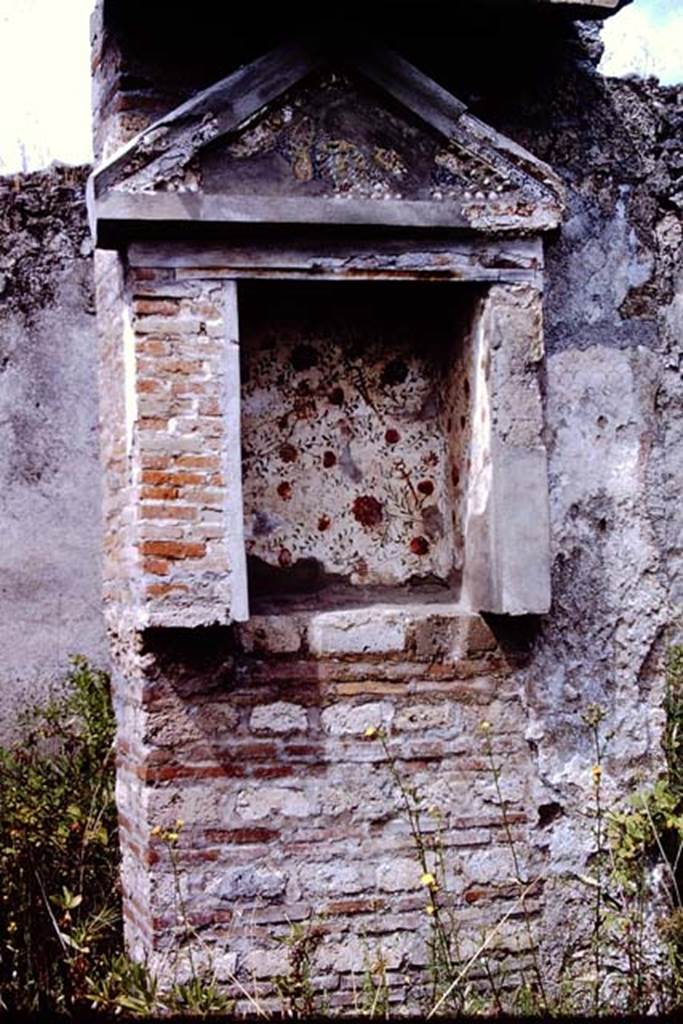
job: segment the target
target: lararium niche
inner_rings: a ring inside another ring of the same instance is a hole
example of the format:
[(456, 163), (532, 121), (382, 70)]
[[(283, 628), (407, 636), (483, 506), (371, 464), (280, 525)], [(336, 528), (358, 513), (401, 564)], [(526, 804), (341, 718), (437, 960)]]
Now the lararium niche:
[[(130, 334), (121, 358), (128, 451), (140, 468), (128, 479), (137, 512), (127, 522), (128, 598), (141, 625), (193, 625), (246, 619), (249, 607), (287, 596), (307, 601), (323, 590), (328, 600), (401, 600), (406, 594), (456, 602), (471, 610), (515, 614), (546, 611), (549, 605), (547, 486), (537, 365), (542, 356), (542, 231), (558, 226), (562, 187), (549, 168), (469, 115), (462, 104), (398, 57), (383, 51), (337, 55), (321, 46), (293, 45), (278, 50), (211, 87), (144, 132), (92, 175), (90, 205), (98, 246), (126, 252), (128, 309), (123, 319)], [(170, 466), (178, 472), (170, 485), (153, 486)]]
[[(357, 929), (384, 935), (396, 970), (402, 963), (394, 920), (411, 936), (426, 915), (409, 830), (397, 815), (382, 750), (363, 741), (365, 727), (382, 725), (413, 783), (444, 809), (443, 828), (467, 868), (451, 882), (464, 907), (481, 896), (482, 855), (505, 846), (499, 820), (491, 812), (475, 740), (482, 715), (500, 723), (520, 779), (530, 777), (523, 711), (510, 678), (510, 663), (479, 612), (516, 615), (547, 612), (550, 604), (547, 475), (538, 369), (543, 356), (541, 233), (559, 225), (562, 189), (551, 170), (468, 114), (461, 103), (395, 56), (381, 51), (351, 55), (296, 44), (280, 49), (209, 88), (139, 135), (91, 178), (90, 210), (97, 242), (97, 299), (101, 341), (101, 436), (105, 467), (105, 608), (111, 635), (118, 728), (117, 785), (127, 946), (164, 972), (180, 941), (172, 866), (158, 831), (185, 820), (177, 848), (190, 927), (199, 929), (221, 983), (243, 985), (258, 970), (287, 973), (269, 942), (313, 911), (325, 915), (325, 979), (348, 1005), (368, 954)], [(536, 820), (521, 794), (515, 822)], [(478, 943), (481, 911), (476, 902), (468, 919)]]

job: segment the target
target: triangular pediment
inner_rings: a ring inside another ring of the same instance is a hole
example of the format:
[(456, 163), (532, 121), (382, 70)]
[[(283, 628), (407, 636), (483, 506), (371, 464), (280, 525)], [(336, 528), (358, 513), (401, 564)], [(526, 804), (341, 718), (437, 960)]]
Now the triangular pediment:
[(100, 245), (110, 236), (143, 229), (145, 224), (281, 223), (390, 225), (395, 227), (463, 229), (490, 232), (538, 232), (558, 225), (562, 209), (562, 185), (550, 168), (467, 113), (464, 105), (399, 57), (384, 51), (343, 56), (301, 45), (281, 48), (204, 91), (138, 136), (92, 176), (91, 209)]

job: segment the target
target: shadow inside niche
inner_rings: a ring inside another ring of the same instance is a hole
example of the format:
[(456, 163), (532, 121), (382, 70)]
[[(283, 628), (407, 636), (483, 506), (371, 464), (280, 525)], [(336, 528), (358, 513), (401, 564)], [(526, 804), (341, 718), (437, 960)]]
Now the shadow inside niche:
[(273, 566), (259, 558), (247, 555), (248, 590), (250, 597), (250, 615), (287, 614), (297, 612), (321, 612), (336, 609), (387, 604), (395, 605), (457, 603), (460, 593), (460, 578), (454, 571), (451, 582), (433, 574), (414, 575), (399, 585), (360, 585), (351, 583), (349, 577), (327, 572), (321, 562), (314, 558), (301, 558), (284, 568)]
[(206, 693), (225, 688), (234, 680), (237, 644), (234, 626), (215, 626), (188, 628), (148, 628), (143, 635), (142, 655), (151, 655), (153, 659), (147, 670), (148, 678), (153, 681), (163, 681), (170, 685), (180, 697), (189, 697), (198, 693)]
[(500, 647), (505, 653), (513, 655), (526, 655), (530, 654), (541, 631), (543, 619), (540, 615), (527, 615), (515, 616), (487, 613), (482, 613), (482, 616), (491, 630)]

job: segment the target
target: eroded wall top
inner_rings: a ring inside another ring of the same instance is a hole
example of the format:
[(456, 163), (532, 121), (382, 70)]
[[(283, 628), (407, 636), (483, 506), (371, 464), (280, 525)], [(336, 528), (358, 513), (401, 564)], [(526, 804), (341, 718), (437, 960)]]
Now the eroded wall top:
[(322, 24), (333, 25), (335, 38), (379, 39), (428, 72), (431, 64), (437, 81), (458, 96), (460, 81), (467, 82), (481, 62), (475, 55), (479, 46), (462, 48), (458, 41), (466, 38), (486, 40), (486, 76), (489, 81), (517, 76), (519, 66), (533, 68), (552, 58), (559, 34), (571, 32), (572, 18), (601, 19), (614, 13), (631, 0), (478, 0), (457, 4), (457, 18), (453, 14), (453, 4), (432, 0), (418, 5), (412, 2), (366, 4), (350, 0), (342, 6), (301, 4), (269, 12), (267, 20), (243, 5), (232, 8), (230, 36), (210, 30), (220, 12), (211, 0), (196, 0), (191, 19), (179, 4), (164, 4), (162, 17), (159, 5), (134, 3), (130, 0), (99, 0), (91, 21), (93, 81), (94, 137), (96, 159), (106, 158), (147, 126), (202, 89), (285, 40), (318, 29)]

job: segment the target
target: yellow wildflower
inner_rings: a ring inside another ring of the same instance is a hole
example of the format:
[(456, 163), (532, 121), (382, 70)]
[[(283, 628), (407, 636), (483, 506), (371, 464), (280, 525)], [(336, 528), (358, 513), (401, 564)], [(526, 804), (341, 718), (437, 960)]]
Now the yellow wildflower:
[(178, 818), (175, 823), (175, 830), (179, 832), (183, 828), (185, 823), (183, 819), (179, 818)]
[(428, 904), (425, 909), (427, 914), (431, 916), (435, 913), (435, 906), (432, 904)]
[(602, 769), (600, 765), (596, 764), (592, 766), (591, 772), (594, 784), (599, 784), (601, 779), (602, 773)]
[(161, 827), (158, 824), (151, 829), (151, 836), (152, 836), (156, 837), (161, 835), (162, 831)]
[(436, 887), (436, 880), (434, 875), (430, 872), (426, 872), (421, 875), (420, 882), (421, 885), (431, 887)]
[(480, 731), (485, 734), (489, 732), (492, 728), (491, 723), (487, 720), (483, 720), (480, 724)]
[(378, 733), (378, 729), (374, 726), (370, 725), (365, 728), (364, 734), (363, 734), (365, 738), (370, 739), (374, 739)]

